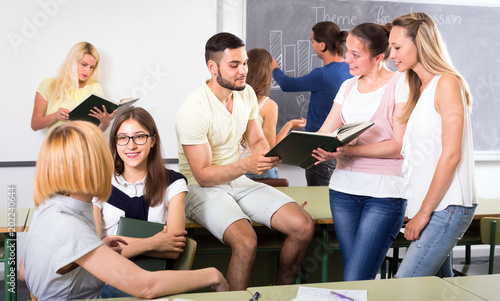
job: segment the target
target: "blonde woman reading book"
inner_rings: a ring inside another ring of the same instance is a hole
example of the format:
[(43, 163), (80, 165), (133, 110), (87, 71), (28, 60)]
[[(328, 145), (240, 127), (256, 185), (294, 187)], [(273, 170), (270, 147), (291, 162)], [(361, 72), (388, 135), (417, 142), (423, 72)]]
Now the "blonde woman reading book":
[[(93, 45), (87, 42), (80, 42), (72, 47), (60, 69), (59, 74), (53, 78), (47, 78), (42, 81), (37, 89), (35, 97), (32, 117), (31, 122), (31, 126), (34, 131), (47, 128), (50, 131), (68, 121), (69, 112), (92, 94), (103, 96), (103, 90), (101, 86), (98, 82), (99, 68), (99, 53)], [(99, 128), (103, 131), (107, 129), (114, 115), (114, 112), (108, 112), (104, 106), (102, 108), (93, 107), (95, 108), (89, 112), (89, 115), (96, 118), (100, 121)]]

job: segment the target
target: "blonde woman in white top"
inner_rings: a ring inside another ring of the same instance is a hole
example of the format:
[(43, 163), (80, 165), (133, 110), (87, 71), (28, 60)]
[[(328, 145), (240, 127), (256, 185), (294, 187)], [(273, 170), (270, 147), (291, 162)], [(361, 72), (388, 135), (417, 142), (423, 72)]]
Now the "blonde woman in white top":
[(407, 186), (408, 215), (411, 219), (405, 227), (405, 238), (412, 242), (396, 275), (397, 278), (437, 275), (444, 276), (452, 276), (450, 253), (471, 223), (477, 203), (475, 186), (472, 135), (470, 116), (470, 110), (472, 99), (467, 83), (453, 66), (439, 32), (431, 17), (424, 13), (411, 13), (394, 19), (390, 36), (391, 56), (399, 71), (407, 71), (407, 81), (409, 85), (410, 96), (402, 117), (403, 121), (409, 121), (403, 141), (402, 153), (404, 157), (403, 171), (405, 175)]

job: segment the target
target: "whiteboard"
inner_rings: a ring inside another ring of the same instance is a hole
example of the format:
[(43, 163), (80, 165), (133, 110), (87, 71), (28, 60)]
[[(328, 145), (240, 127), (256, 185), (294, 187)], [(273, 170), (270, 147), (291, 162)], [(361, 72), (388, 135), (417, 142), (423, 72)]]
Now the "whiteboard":
[(96, 47), (101, 57), (100, 81), (106, 97), (117, 100), (126, 97), (141, 97), (136, 105), (146, 108), (155, 118), (161, 137), (164, 158), (177, 158), (176, 137), (174, 127), (174, 116), (180, 102), (193, 90), (204, 83), (209, 76), (204, 59), (204, 42), (217, 31), (217, 0), (170, 1), (160, 0), (138, 1), (134, 0), (84, 1), (43, 0), (39, 1), (0, 1), (0, 49), (3, 70), (0, 74), (1, 91), (0, 128), (2, 140), (0, 150), (0, 163), (26, 161), (36, 161), (41, 144), (47, 131), (32, 131), (30, 124), (36, 89), (43, 78), (55, 76), (71, 47), (79, 41), (88, 41)]

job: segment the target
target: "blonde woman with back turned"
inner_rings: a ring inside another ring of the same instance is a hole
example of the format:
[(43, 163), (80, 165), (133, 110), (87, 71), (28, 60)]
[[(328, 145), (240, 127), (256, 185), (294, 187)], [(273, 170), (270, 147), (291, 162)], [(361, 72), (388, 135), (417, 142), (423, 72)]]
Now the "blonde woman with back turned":
[[(81, 103), (85, 99), (92, 94), (103, 96), (103, 90), (101, 86), (98, 82), (99, 66), (99, 54), (94, 46), (87, 42), (80, 42), (72, 47), (63, 64), (58, 75), (54, 78), (47, 78), (42, 81), (37, 89), (34, 104), (33, 112), (31, 122), (31, 126), (34, 131), (47, 128), (50, 131), (68, 121), (69, 112)], [(114, 112), (108, 112), (104, 106), (101, 108), (94, 107), (89, 113), (90, 116), (97, 118), (100, 122), (99, 127), (102, 131), (106, 130), (114, 116)]]

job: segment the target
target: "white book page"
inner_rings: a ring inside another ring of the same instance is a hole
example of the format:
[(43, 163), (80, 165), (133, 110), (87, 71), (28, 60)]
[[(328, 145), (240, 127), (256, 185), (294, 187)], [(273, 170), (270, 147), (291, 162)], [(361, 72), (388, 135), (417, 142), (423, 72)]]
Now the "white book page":
[(301, 301), (305, 300), (314, 301), (327, 301), (325, 300), (334, 301), (367, 301), (367, 290), (342, 290), (326, 289), (300, 286), (296, 298), (291, 301)]

